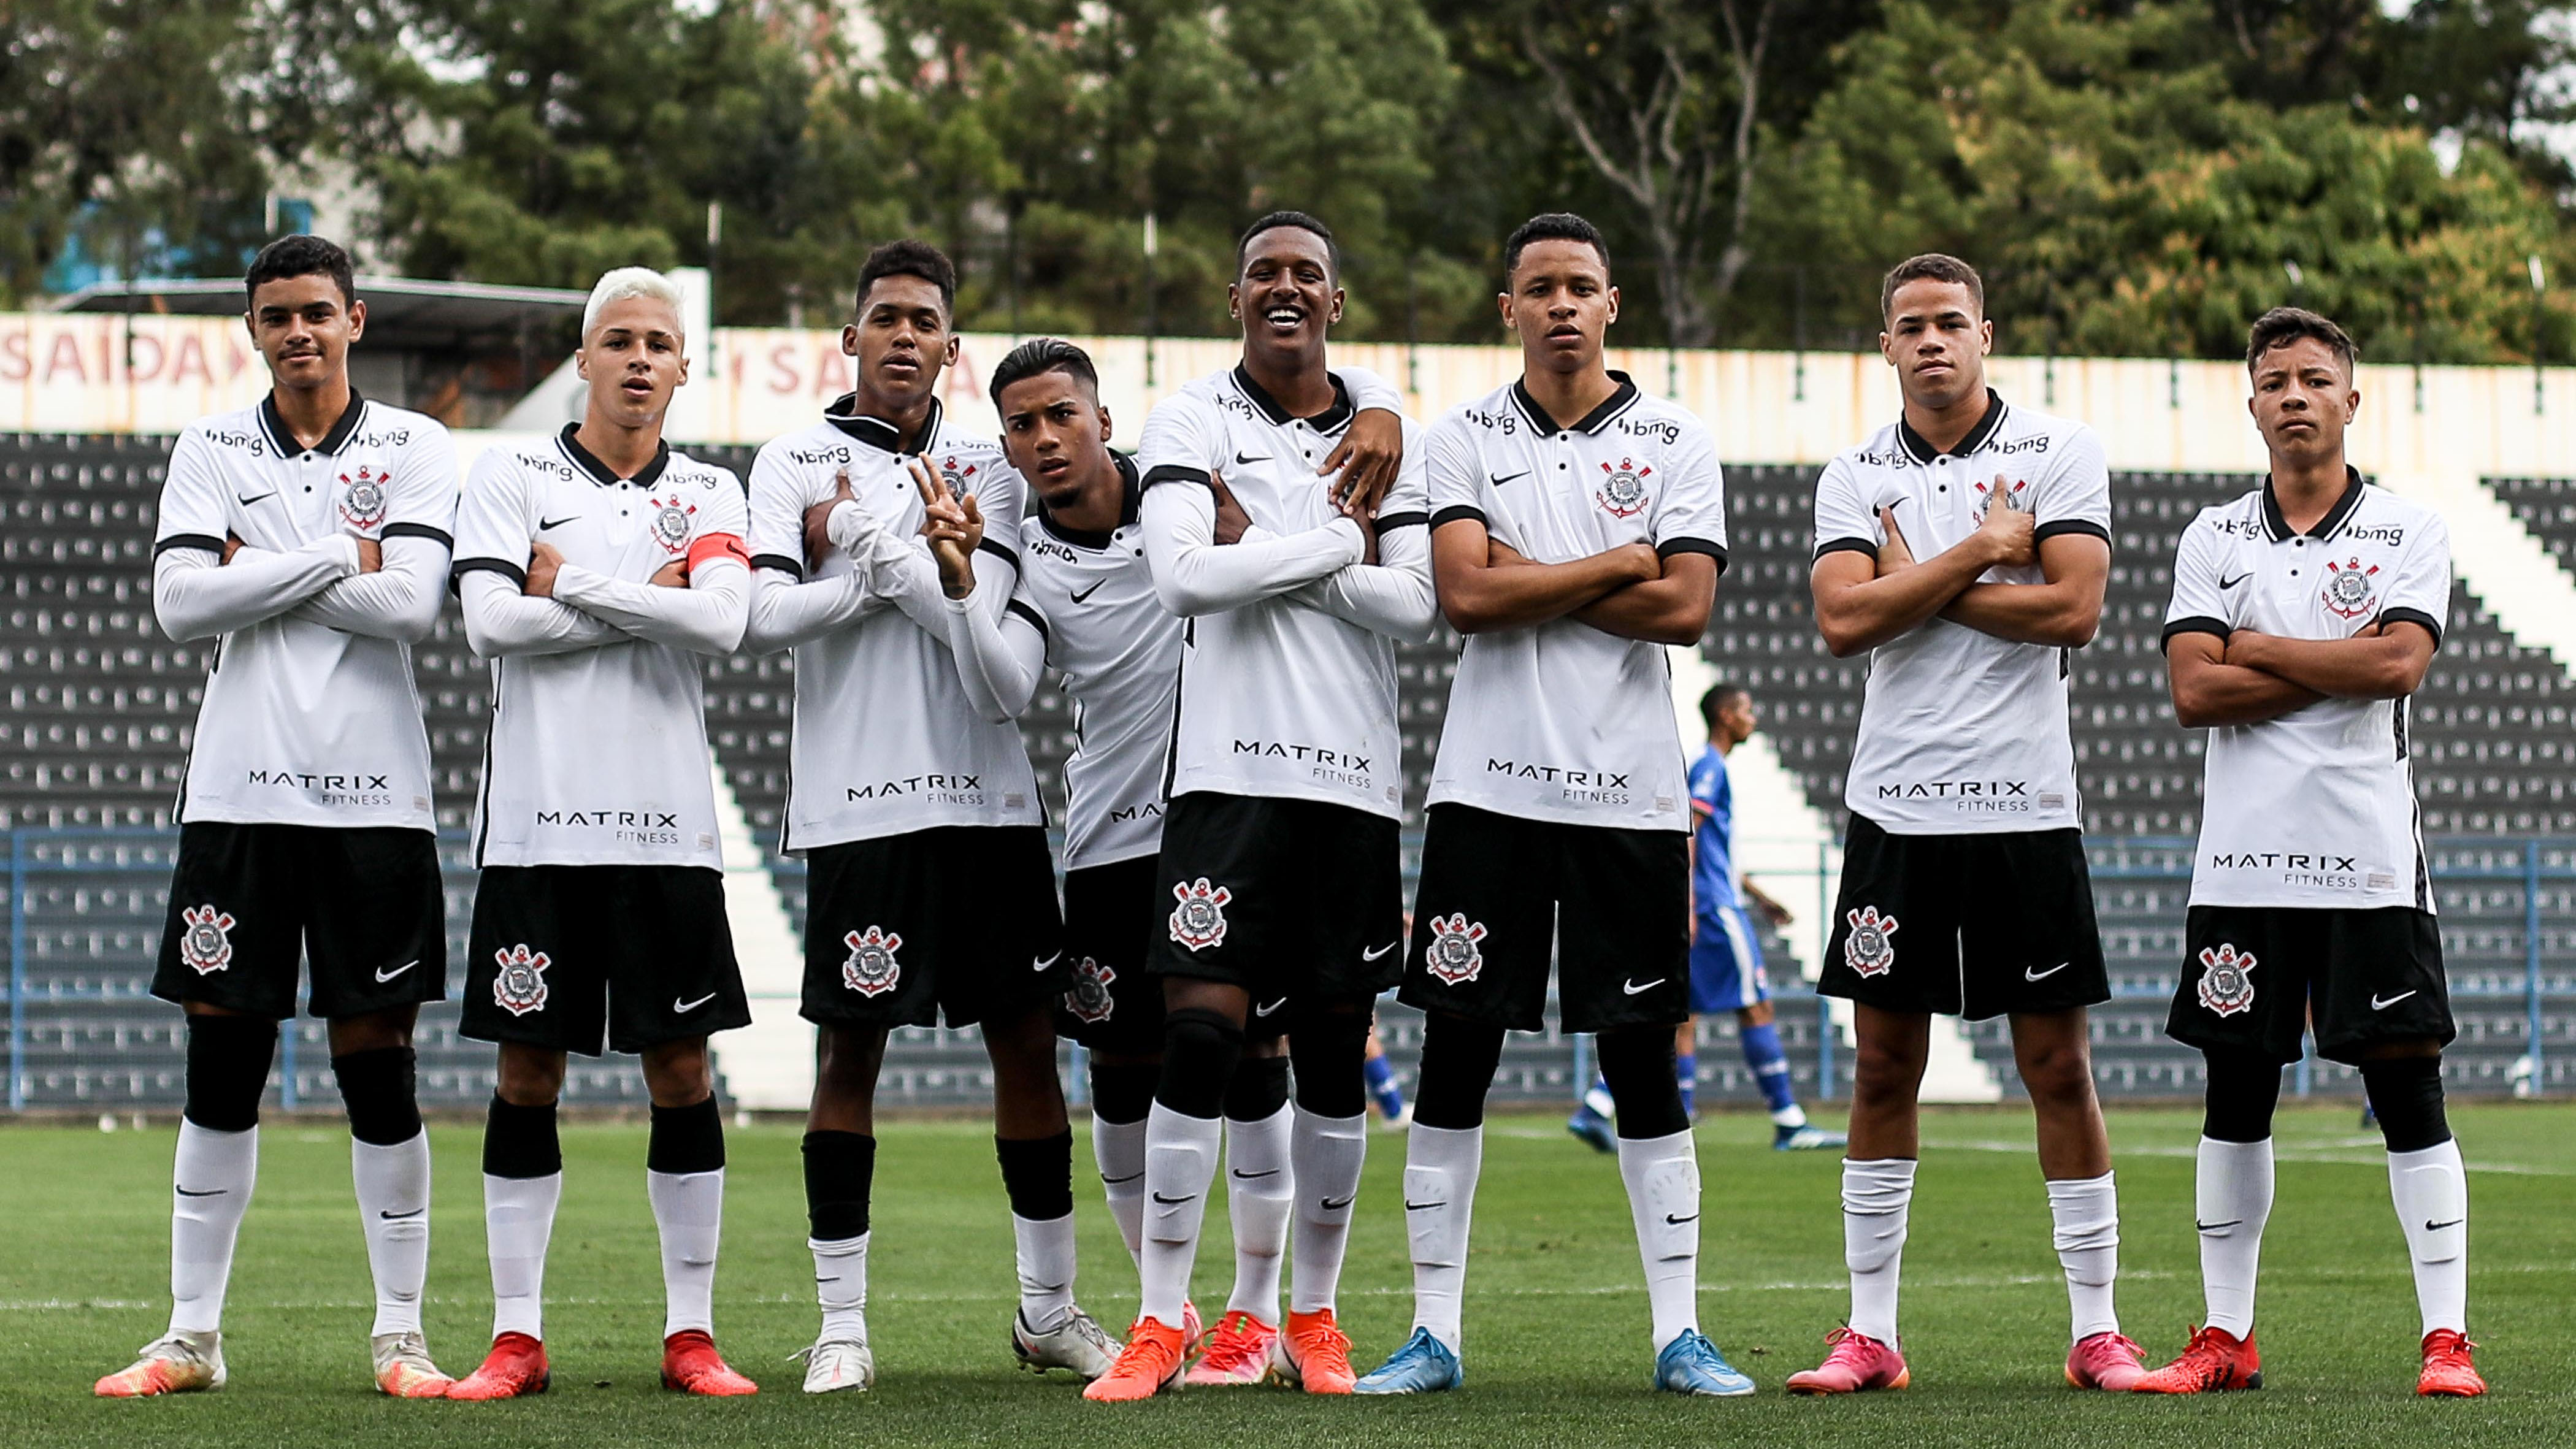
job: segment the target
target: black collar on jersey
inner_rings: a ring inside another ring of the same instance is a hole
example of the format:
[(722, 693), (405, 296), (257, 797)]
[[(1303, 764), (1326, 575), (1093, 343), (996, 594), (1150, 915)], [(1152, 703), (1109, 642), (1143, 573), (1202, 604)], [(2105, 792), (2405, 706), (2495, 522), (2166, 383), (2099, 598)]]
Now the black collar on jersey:
[[(825, 421), (855, 440), (889, 454), (902, 453), (900, 430), (892, 422), (855, 412), (856, 395), (854, 391), (835, 399), (825, 410)], [(934, 395), (922, 426), (915, 452), (928, 452), (937, 435), (943, 416), (940, 401)]]
[(607, 486), (630, 482), (639, 487), (650, 487), (657, 481), (667, 466), (671, 454), (666, 440), (658, 440), (654, 457), (631, 479), (624, 478), (576, 440), (579, 424), (567, 422), (558, 438), (567, 456), (597, 484)]
[(1523, 380), (1516, 379), (1512, 387), (1512, 397), (1530, 422), (1543, 436), (1570, 431), (1589, 435), (1598, 434), (1617, 416), (1635, 404), (1641, 394), (1629, 374), (1611, 369), (1607, 375), (1617, 384), (1612, 395), (1569, 428), (1558, 424), (1527, 390)]
[[(1992, 438), (2004, 419), (2007, 409), (1999, 394), (1990, 387), (1987, 391), (1989, 405), (1983, 417), (1957, 445), (1948, 451), (1948, 456), (1966, 458), (1976, 453)], [(1916, 463), (1927, 465), (1943, 455), (1943, 451), (1933, 446), (1900, 414), (1898, 432), (1901, 444)]]
[[(1345, 427), (1355, 414), (1347, 389), (1339, 377), (1328, 373), (1335, 401), (1323, 412), (1305, 420), (1317, 433), (1329, 435)], [(1293, 420), (1293, 416), (1255, 380), (1244, 366), (1239, 363), (1232, 373), (1237, 386), (1274, 426), (1283, 426)]]
[(343, 412), (316, 446), (309, 450), (296, 440), (275, 404), (273, 392), (261, 399), (258, 410), (263, 429), (280, 457), (291, 458), (314, 452), (337, 456), (356, 429), (364, 411), (365, 401), (353, 386)]
[[(1028, 496), (1045, 531), (1053, 537), (1066, 544), (1096, 551), (1107, 549), (1113, 540), (1113, 532), (1072, 529), (1059, 523), (1032, 486)], [(1138, 468), (1132, 456), (1114, 451), (1111, 456), (1121, 478), (1122, 488), (1121, 527), (1133, 525), (1139, 520), (1142, 488)]]
[[(2357, 469), (2347, 464), (2347, 487), (2335, 504), (2305, 536), (2329, 542), (2357, 509), (2364, 495), (2365, 483)], [(2262, 512), (2267, 534), (2272, 542), (2286, 542), (2298, 534), (2288, 524), (2275, 493), (2271, 476), (2267, 473), (2262, 486)]]

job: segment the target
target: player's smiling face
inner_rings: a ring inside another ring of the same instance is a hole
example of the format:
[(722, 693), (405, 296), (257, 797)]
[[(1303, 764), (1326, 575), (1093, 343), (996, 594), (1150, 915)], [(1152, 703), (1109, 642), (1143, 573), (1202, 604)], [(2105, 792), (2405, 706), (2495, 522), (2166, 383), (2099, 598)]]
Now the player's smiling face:
[(1526, 369), (1568, 373), (1587, 370), (1599, 361), (1607, 326), (1618, 318), (1619, 296), (1600, 253), (1588, 242), (1551, 237), (1525, 244), (1511, 278), (1511, 289), (1499, 299), (1504, 322), (1519, 338)]
[(262, 282), (246, 314), (246, 325), (277, 386), (289, 389), (322, 388), (344, 372), (348, 347), (363, 334), (365, 304), (344, 299), (333, 277), (317, 273)]
[[(1005, 457), (1056, 514), (1088, 502), (1102, 486), (1114, 492), (1119, 486), (1116, 466), (1107, 447), (1112, 421), (1088, 386), (1060, 369), (1022, 379), (1004, 388), (999, 401)], [(1118, 510), (1118, 500), (1109, 501), (1113, 517)]]
[(2266, 350), (2252, 367), (2252, 393), (2248, 406), (2274, 459), (2295, 466), (2333, 457), (2341, 449), (2345, 428), (2356, 414), (2360, 399), (2348, 366), (2323, 340), (2301, 337)]
[(862, 411), (904, 414), (921, 405), (936, 387), (941, 371), (955, 361), (959, 344), (950, 330), (951, 318), (937, 285), (925, 278), (902, 274), (880, 277), (871, 285), (855, 322), (844, 328), (843, 351), (857, 360), (856, 389)]
[(651, 297), (630, 295), (603, 305), (577, 356), (579, 374), (588, 382), (592, 413), (629, 429), (648, 425), (665, 414), (676, 388), (685, 382), (687, 370), (681, 320), (670, 303)]
[(1905, 397), (1918, 406), (1940, 410), (1984, 391), (1984, 360), (1993, 343), (1993, 329), (1974, 293), (1965, 284), (1918, 277), (1899, 286), (1891, 299), (1880, 347), (1895, 368)]
[(1258, 233), (1248, 245), (1239, 277), (1229, 290), (1230, 312), (1241, 324), (1248, 348), (1288, 355), (1320, 353), (1328, 326), (1341, 320), (1345, 297), (1334, 276), (1329, 246), (1324, 239), (1302, 227), (1282, 225)]

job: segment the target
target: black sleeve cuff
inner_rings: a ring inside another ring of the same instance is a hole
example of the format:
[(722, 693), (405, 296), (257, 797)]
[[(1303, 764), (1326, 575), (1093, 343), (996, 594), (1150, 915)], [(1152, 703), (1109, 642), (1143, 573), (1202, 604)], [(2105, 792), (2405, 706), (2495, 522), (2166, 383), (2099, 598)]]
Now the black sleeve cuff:
[(2036, 526), (2033, 533), (2034, 545), (2057, 536), (2078, 535), (2098, 537), (2108, 545), (2112, 542), (2110, 532), (2102, 525), (2089, 520), (2077, 519), (2060, 519)]
[(494, 558), (479, 557), (455, 561), (451, 569), (450, 587), (452, 593), (461, 593), (461, 580), (466, 574), (477, 571), (491, 571), (510, 579), (516, 586), (524, 588), (526, 581), (525, 569), (520, 565)]
[(755, 571), (765, 569), (784, 572), (801, 581), (806, 574), (801, 560), (771, 553), (752, 556), (751, 565)]
[(1681, 554), (1702, 554), (1714, 559), (1721, 577), (1728, 566), (1729, 558), (1725, 545), (1703, 538), (1684, 536), (1664, 540), (1656, 546), (1658, 558), (1668, 559)]
[(2443, 637), (2442, 624), (2425, 612), (2410, 608), (2399, 607), (2383, 610), (2378, 617), (2383, 629), (2389, 625), (2403, 623), (2415, 624), (2430, 633), (2438, 650)]
[(156, 557), (163, 552), (175, 549), (197, 549), (212, 552), (220, 556), (225, 548), (225, 540), (214, 536), (193, 534), (179, 534), (156, 541), (153, 551)]
[(2211, 616), (2189, 616), (2168, 622), (2163, 627), (2160, 639), (2160, 650), (2168, 649), (2172, 640), (2181, 634), (2202, 633), (2213, 635), (2224, 642), (2234, 630), (2226, 621)]
[(1844, 551), (1863, 553), (1875, 558), (1882, 545), (1869, 539), (1854, 537), (1842, 537), (1827, 541), (1816, 548), (1813, 559), (1820, 561), (1828, 555)]
[(1428, 525), (1431, 516), (1421, 510), (1380, 515), (1375, 520), (1375, 528), (1380, 533), (1403, 528)]
[(1021, 568), (1021, 561), (1018, 554), (990, 537), (985, 537), (978, 545), (978, 551), (991, 553), (1008, 562), (1016, 572)]
[(1204, 486), (1211, 483), (1212, 475), (1205, 470), (1174, 464), (1164, 464), (1156, 467), (1144, 475), (1139, 486), (1140, 492), (1166, 482), (1191, 482)]
[(1049, 633), (1045, 619), (1032, 607), (1022, 600), (1014, 598), (1006, 603), (1005, 612), (1023, 619), (1036, 629), (1042, 640), (1048, 638)]
[(454, 538), (447, 532), (426, 524), (403, 522), (385, 524), (381, 532), (383, 538), (414, 537), (429, 539), (452, 551)]
[(1452, 505), (1440, 509), (1430, 515), (1429, 526), (1435, 530), (1455, 521), (1472, 521), (1482, 525), (1487, 524), (1487, 518), (1481, 509), (1471, 505)]

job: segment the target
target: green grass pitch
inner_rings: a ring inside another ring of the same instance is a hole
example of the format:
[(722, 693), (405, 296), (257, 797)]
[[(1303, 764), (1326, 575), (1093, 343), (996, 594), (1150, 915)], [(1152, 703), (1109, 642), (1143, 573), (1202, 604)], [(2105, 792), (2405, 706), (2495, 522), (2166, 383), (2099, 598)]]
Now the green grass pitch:
[[(229, 1391), (166, 1401), (99, 1402), (87, 1387), (165, 1325), (169, 1127), (109, 1133), (54, 1127), (0, 1128), (0, 1442), (21, 1446), (302, 1444), (717, 1445), (1552, 1445), (2261, 1445), (2568, 1444), (2575, 1441), (2576, 1107), (2518, 1104), (2459, 1108), (2452, 1116), (2472, 1168), (2472, 1329), (2495, 1392), (2480, 1402), (2414, 1401), (2416, 1313), (2379, 1147), (2344, 1106), (2285, 1109), (2259, 1330), (2269, 1388), (2179, 1402), (2073, 1393), (2061, 1385), (2066, 1308), (2024, 1111), (1946, 1110), (1928, 1115), (1903, 1300), (1914, 1388), (1842, 1401), (1791, 1400), (1779, 1390), (1845, 1310), (1833, 1157), (1769, 1153), (1762, 1118), (1718, 1115), (1703, 1122), (1702, 1325), (1764, 1391), (1754, 1400), (1686, 1401), (1651, 1393), (1642, 1278), (1615, 1169), (1542, 1118), (1496, 1118), (1489, 1139), (1469, 1283), (1466, 1389), (1427, 1400), (1323, 1401), (1268, 1389), (1196, 1391), (1134, 1407), (1086, 1405), (1070, 1378), (1017, 1371), (1005, 1345), (1013, 1297), (1008, 1221), (987, 1133), (973, 1122), (896, 1123), (883, 1130), (870, 1313), (882, 1384), (869, 1395), (806, 1399), (787, 1356), (814, 1331), (794, 1127), (733, 1130), (718, 1342), (764, 1389), (751, 1401), (684, 1401), (657, 1388), (660, 1285), (637, 1125), (574, 1126), (565, 1132), (568, 1181), (548, 1275), (552, 1394), (506, 1404), (395, 1403), (374, 1395), (366, 1377), (367, 1281), (342, 1132), (325, 1121), (271, 1121), (229, 1302)], [(2141, 1109), (2112, 1115), (2124, 1216), (2122, 1317), (2156, 1361), (2173, 1354), (2199, 1310), (2190, 1182), (2196, 1113)], [(444, 1367), (469, 1370), (489, 1329), (474, 1128), (441, 1126), (428, 1331)], [(1410, 1320), (1399, 1208), (1400, 1139), (1375, 1139), (1342, 1301), (1363, 1369), (1398, 1344)], [(1086, 1170), (1078, 1173), (1085, 1304), (1114, 1329), (1133, 1311), (1133, 1278)], [(1216, 1248), (1200, 1261), (1200, 1301), (1214, 1317), (1230, 1272), (1213, 1213)]]

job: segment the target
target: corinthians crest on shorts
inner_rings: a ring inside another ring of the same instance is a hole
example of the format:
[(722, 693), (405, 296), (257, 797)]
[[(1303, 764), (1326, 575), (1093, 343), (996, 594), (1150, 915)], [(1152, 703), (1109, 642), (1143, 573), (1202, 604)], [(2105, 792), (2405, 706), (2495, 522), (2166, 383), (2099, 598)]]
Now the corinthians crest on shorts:
[(1844, 948), (1846, 963), (1857, 974), (1865, 978), (1886, 975), (1892, 967), (1894, 952), (1891, 938), (1898, 928), (1898, 921), (1892, 916), (1882, 917), (1874, 905), (1867, 905), (1847, 913), (1848, 932)]
[(1424, 952), (1425, 970), (1444, 985), (1456, 985), (1476, 979), (1484, 963), (1479, 943), (1489, 932), (1482, 922), (1469, 923), (1461, 912), (1435, 918), (1429, 923), (1432, 937)]
[(499, 969), (493, 986), (495, 1004), (516, 1017), (544, 1009), (550, 990), (543, 974), (551, 963), (548, 956), (521, 943), (494, 953)]
[(1647, 491), (1643, 480), (1654, 472), (1651, 466), (1637, 464), (1634, 460), (1624, 457), (1615, 466), (1606, 461), (1599, 464), (1605, 476), (1595, 498), (1601, 507), (1615, 516), (1625, 518), (1634, 516), (1646, 507)]
[(1228, 928), (1223, 908), (1231, 899), (1231, 891), (1223, 886), (1212, 886), (1208, 878), (1200, 877), (1194, 881), (1175, 885), (1173, 889), (1178, 903), (1168, 920), (1171, 940), (1194, 952), (1222, 944)]
[(2322, 602), (2332, 612), (2345, 619), (2357, 618), (2371, 611), (2376, 601), (2377, 589), (2374, 578), (2380, 571), (2377, 565), (2364, 566), (2357, 556), (2340, 565), (2329, 560), (2326, 565), (2327, 577), (2322, 590)]
[(228, 933), (236, 924), (235, 918), (210, 904), (184, 910), (181, 915), (185, 928), (179, 944), (179, 954), (182, 962), (203, 976), (230, 966), (233, 955)]
[(1062, 994), (1065, 1010), (1080, 1021), (1095, 1025), (1109, 1020), (1114, 1012), (1114, 998), (1109, 987), (1118, 977), (1113, 968), (1102, 964), (1092, 957), (1084, 956), (1074, 967), (1072, 987)]
[(2213, 948), (2204, 948), (2198, 954), (2204, 970), (2197, 988), (2198, 1000), (2206, 1008), (2223, 1018), (2249, 1010), (2255, 998), (2255, 988), (2249, 976), (2257, 963), (2252, 953), (2241, 953), (2234, 944), (2224, 942)]
[(847, 988), (871, 999), (893, 989), (899, 980), (901, 969), (895, 954), (902, 942), (901, 937), (872, 924), (864, 932), (850, 931), (842, 938), (851, 951), (842, 968), (842, 979)]
[(354, 474), (342, 473), (339, 478), (342, 489), (338, 504), (339, 515), (352, 526), (362, 529), (373, 529), (383, 522), (387, 507), (387, 475), (375, 473), (369, 466), (361, 465)]

